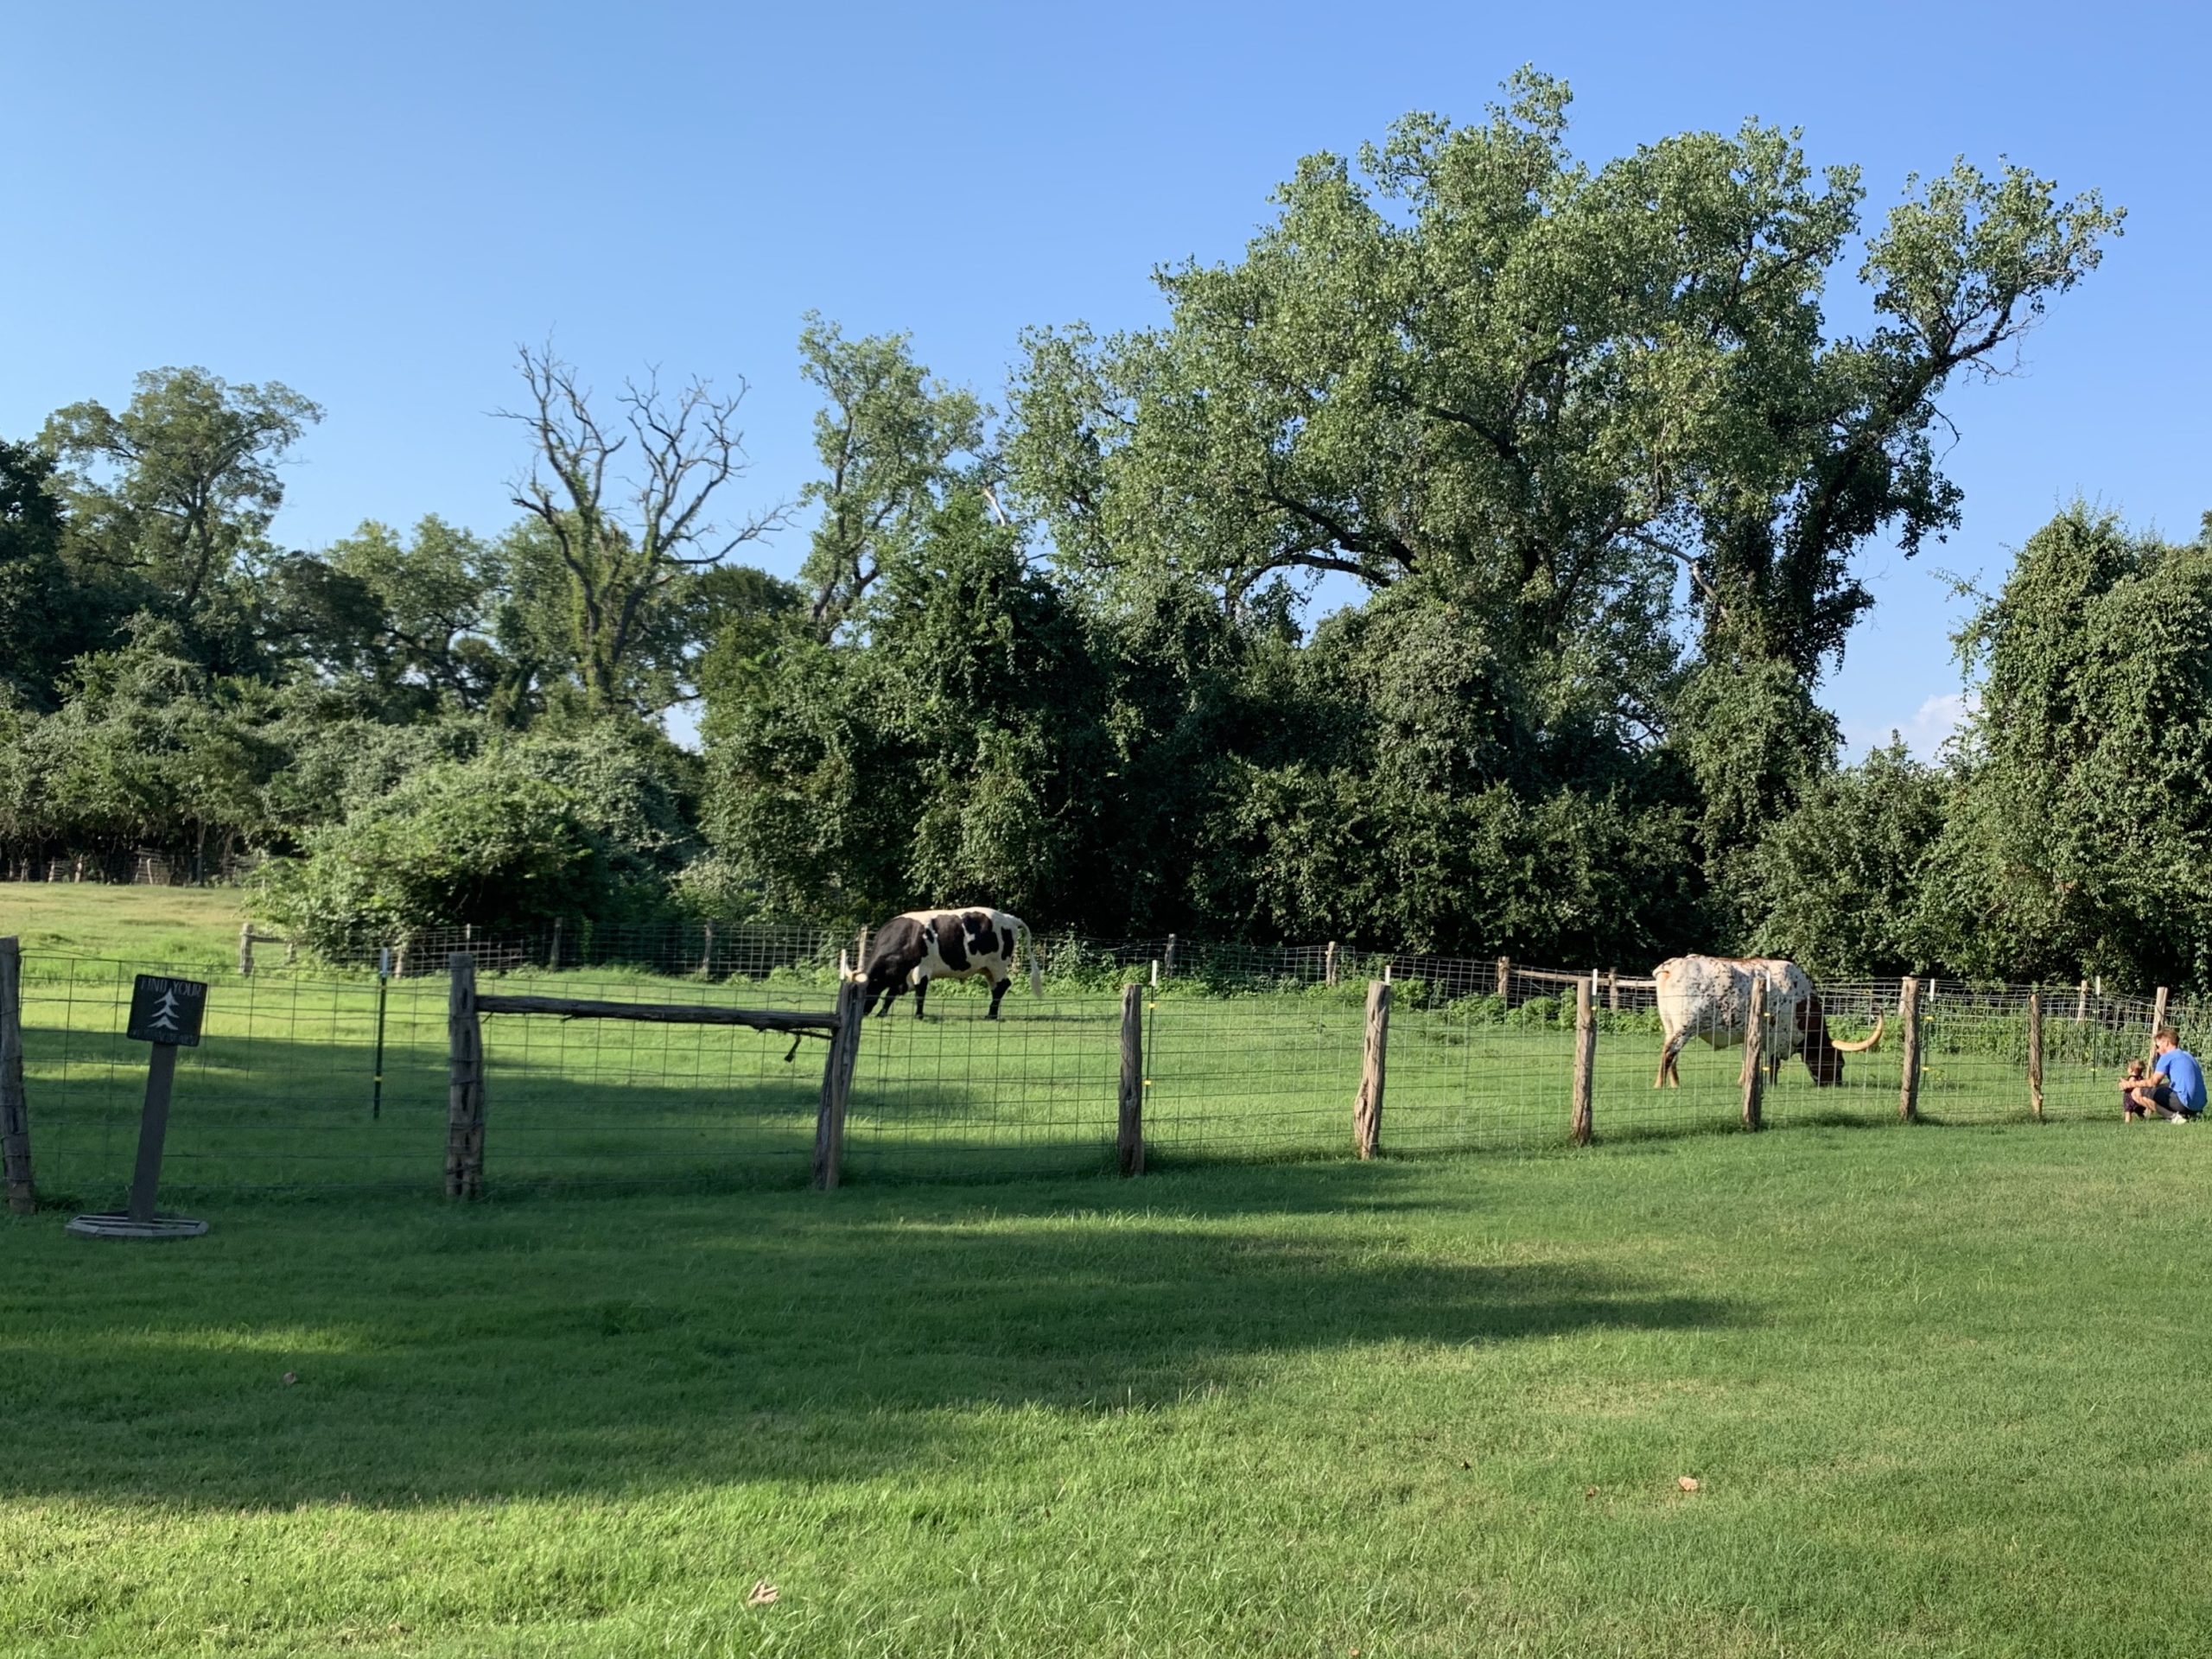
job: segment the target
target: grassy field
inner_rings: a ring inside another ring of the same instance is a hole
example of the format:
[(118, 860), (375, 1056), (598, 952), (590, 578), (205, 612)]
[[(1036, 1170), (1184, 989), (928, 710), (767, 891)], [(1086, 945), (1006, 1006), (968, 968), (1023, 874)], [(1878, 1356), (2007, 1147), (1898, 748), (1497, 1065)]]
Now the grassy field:
[(0, 936), (17, 936), (26, 954), (51, 953), (116, 957), (135, 961), (200, 967), (220, 972), (235, 972), (239, 928), (244, 918), (237, 889), (60, 883), (0, 882)]
[[(1625, 1019), (1599, 1035), (1597, 1149), (1564, 1151), (1570, 1032), (1411, 1006), (1393, 1018), (1382, 1162), (1347, 1162), (1361, 991), (1148, 999), (1147, 1124), (1154, 1174), (1103, 1179), (1116, 1115), (1117, 996), (1015, 994), (1000, 1026), (958, 990), (932, 994), (932, 1019), (873, 1021), (861, 1046), (842, 1192), (804, 1192), (820, 1049), (728, 1030), (491, 1018), (487, 1204), (442, 1205), (444, 983), (405, 980), (386, 988), (385, 1089), (371, 1114), (377, 986), (360, 976), (225, 974), (237, 923), (222, 894), (0, 887), (0, 930), (26, 935), (28, 1083), (44, 1211), (0, 1224), (0, 1652), (28, 1654), (1552, 1655), (2196, 1654), (2212, 1649), (2212, 1602), (2191, 1562), (2212, 1478), (2190, 1402), (2209, 1349), (2190, 1246), (2206, 1224), (2212, 1131), (2116, 1125), (2101, 1060), (2053, 1065), (2050, 1124), (2032, 1126), (2006, 1027), (1932, 1021), (1923, 1128), (1897, 1128), (1895, 1051), (1853, 1058), (1845, 1090), (1815, 1090), (1796, 1065), (1769, 1098), (1774, 1135), (1734, 1135), (1737, 1055), (1689, 1049), (1681, 1092), (1649, 1089), (1656, 1037)], [(66, 1211), (114, 1202), (128, 1176), (145, 1055), (118, 1035), (132, 964), (201, 965), (213, 982), (207, 1039), (180, 1071), (166, 1191), (215, 1224), (207, 1239), (148, 1249), (66, 1238)], [(575, 973), (522, 978), (586, 994), (819, 1007), (825, 988)]]
[[(212, 981), (206, 1041), (185, 1057), (170, 1138), (167, 1185), (181, 1198), (249, 1188), (437, 1190), (445, 1154), (446, 985), (436, 976), (394, 982), (309, 969), (238, 977), (227, 895), (90, 887), (0, 887), (0, 925), (25, 935), (28, 1074), (41, 1185), (55, 1200), (97, 1208), (115, 1203), (130, 1173), (145, 1052), (120, 1035), (135, 968), (179, 963)], [(491, 1016), (485, 1027), (491, 1080), (486, 1177), (495, 1188), (557, 1184), (787, 1185), (804, 1181), (810, 1166), (821, 1046), (741, 1031)], [(871, 1022), (861, 1048), (848, 1135), (848, 1175), (856, 1180), (1066, 1175), (1109, 1166), (1118, 1109), (1118, 993), (1058, 984), (1042, 1001), (1015, 991), (1001, 1023), (985, 1023), (980, 988), (938, 987), (927, 1022), (897, 1014)], [(1146, 1138), (1154, 1164), (1335, 1157), (1347, 1150), (1362, 1044), (1361, 986), (1220, 997), (1168, 988), (1146, 1008)], [(1392, 1154), (1552, 1147), (1567, 1133), (1572, 1032), (1527, 1007), (1506, 1020), (1465, 1007), (1423, 1008), (1410, 988), (1393, 1019), (1382, 1144)], [(1679, 1092), (1649, 1087), (1659, 1037), (1646, 1014), (1606, 1020), (1597, 1050), (1597, 1124), (1605, 1141), (1728, 1131), (1737, 1119), (1738, 1052), (1690, 1046)], [(2020, 1121), (2029, 1105), (2018, 1030), (1931, 1019), (1922, 1109), (1945, 1122)], [(820, 976), (719, 982), (593, 969), (510, 976), (499, 985), (605, 997), (826, 1008), (832, 991)], [(1895, 1042), (1848, 1062), (1845, 1088), (1821, 1090), (1793, 1063), (1767, 1102), (1775, 1125), (1882, 1123), (1896, 1116), (1900, 1065)], [(2048, 1090), (2053, 1116), (2102, 1115), (2112, 1102), (2110, 1057), (2068, 1056), (2054, 1039)], [(375, 1085), (381, 1005), (382, 1085)]]
[(13, 1655), (2188, 1655), (2212, 1650), (2212, 1596), (2194, 1562), (2212, 1484), (2193, 1398), (2209, 1344), (2192, 1243), (2207, 1225), (2212, 1145), (2197, 1131), (2075, 1125), (1697, 1137), (1532, 1158), (1188, 1169), (1142, 1180), (524, 1199), (460, 1209), (402, 1198), (222, 1204), (205, 1240), (145, 1249), (68, 1240), (54, 1214), (0, 1226), (0, 1395), (9, 1419), (0, 1503), (0, 1648)]
[[(245, 1188), (437, 1190), (446, 1136), (446, 984), (233, 975), (213, 980), (205, 1038), (180, 1066), (166, 1180), (178, 1196)], [(486, 1178), (495, 1188), (555, 1184), (774, 1185), (803, 1183), (810, 1170), (822, 1046), (729, 1027), (638, 1025), (495, 1014), (485, 1021), (489, 1084)], [(864, 1034), (848, 1127), (847, 1173), (856, 1181), (1076, 1174), (1109, 1167), (1117, 1114), (1119, 996), (1104, 991), (1009, 996), (1001, 1022), (982, 1020), (983, 995), (948, 988), (932, 995), (930, 1020), (875, 1019)], [(1335, 1157), (1349, 1150), (1363, 1037), (1359, 986), (1230, 998), (1164, 993), (1147, 1006), (1145, 1136), (1154, 1165)], [(129, 1180), (146, 1052), (122, 1036), (133, 967), (30, 957), (24, 987), (27, 1074), (41, 1185), (56, 1202), (111, 1205)], [(1571, 1029), (1408, 1008), (1393, 1018), (1382, 1144), (1392, 1154), (1542, 1148), (1564, 1141), (1570, 1114)], [(1738, 1052), (1686, 1051), (1680, 1091), (1650, 1088), (1657, 1034), (1627, 1020), (1599, 1036), (1596, 1092), (1598, 1133), (1606, 1141), (1730, 1131), (1737, 1122)], [(2028, 1103), (2018, 1058), (1999, 1051), (1932, 1047), (1923, 1089), (1927, 1115), (1948, 1123), (2024, 1120)], [(1768, 1096), (1771, 1124), (1881, 1124), (1896, 1117), (1899, 1060), (1893, 1051), (1853, 1058), (1843, 1089), (1818, 1089), (1796, 1064)], [(799, 981), (725, 983), (570, 972), (517, 976), (493, 983), (613, 998), (825, 1008), (829, 988)], [(2094, 1065), (2052, 1064), (2049, 1092), (2054, 1117), (2102, 1113), (2113, 1090)], [(376, 1087), (379, 996), (384, 1003), (381, 1090)]]

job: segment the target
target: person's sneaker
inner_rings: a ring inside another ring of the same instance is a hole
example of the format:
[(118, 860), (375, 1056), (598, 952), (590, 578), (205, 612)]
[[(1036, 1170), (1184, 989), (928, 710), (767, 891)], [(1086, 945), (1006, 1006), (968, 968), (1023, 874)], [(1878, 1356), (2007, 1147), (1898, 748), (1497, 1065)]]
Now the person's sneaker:
[(2184, 1124), (2191, 1121), (2187, 1115), (2177, 1113), (2168, 1121), (2172, 1124), (2178, 1125)]

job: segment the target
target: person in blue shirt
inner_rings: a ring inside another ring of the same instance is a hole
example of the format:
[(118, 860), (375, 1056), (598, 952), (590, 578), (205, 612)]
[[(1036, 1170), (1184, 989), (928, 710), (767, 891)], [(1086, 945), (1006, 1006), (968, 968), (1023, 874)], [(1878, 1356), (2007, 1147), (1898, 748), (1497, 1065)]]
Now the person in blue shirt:
[(2177, 1033), (2170, 1027), (2162, 1027), (2154, 1034), (2154, 1067), (2149, 1095), (2151, 1103), (2176, 1122), (2192, 1122), (2203, 1113), (2207, 1102), (2207, 1084), (2198, 1059), (2179, 1046)]

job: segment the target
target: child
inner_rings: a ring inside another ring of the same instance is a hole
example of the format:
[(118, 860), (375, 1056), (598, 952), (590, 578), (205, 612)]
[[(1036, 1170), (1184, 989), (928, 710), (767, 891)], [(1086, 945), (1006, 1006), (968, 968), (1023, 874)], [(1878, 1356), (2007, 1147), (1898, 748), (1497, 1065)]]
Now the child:
[(2124, 1122), (2133, 1124), (2139, 1118), (2147, 1118), (2154, 1109), (2151, 1101), (2146, 1062), (2139, 1058), (2127, 1061), (2119, 1085), (2121, 1095)]

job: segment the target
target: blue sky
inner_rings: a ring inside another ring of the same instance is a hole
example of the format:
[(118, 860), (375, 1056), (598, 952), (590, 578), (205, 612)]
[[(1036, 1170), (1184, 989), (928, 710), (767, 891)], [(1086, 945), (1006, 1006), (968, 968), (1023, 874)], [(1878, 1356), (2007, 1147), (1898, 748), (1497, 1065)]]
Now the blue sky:
[[(283, 539), (315, 547), (371, 516), (404, 524), (429, 512), (489, 531), (513, 517), (504, 485), (523, 459), (514, 432), (486, 413), (514, 399), (513, 348), (548, 335), (601, 386), (656, 361), (670, 374), (748, 380), (749, 505), (793, 497), (810, 474), (810, 401), (795, 370), (801, 314), (816, 307), (854, 332), (911, 330), (922, 360), (997, 402), (1021, 327), (1082, 318), (1105, 330), (1156, 320), (1155, 264), (1234, 257), (1300, 154), (1353, 147), (1413, 108), (1470, 119), (1524, 60), (1573, 83), (1576, 149), (1593, 161), (1683, 128), (1733, 129), (1746, 114), (1801, 127), (1810, 158), (1865, 168), (1872, 219), (1910, 173), (2006, 156), (2130, 208), (2127, 232), (2087, 285), (2055, 304), (2015, 378), (1952, 394), (1961, 437), (1948, 464), (1967, 493), (1963, 531), (1913, 562), (1878, 548), (1862, 560), (1880, 602), (1825, 693), (1856, 749), (1896, 727), (1930, 750), (1960, 690), (1948, 638), (1958, 618), (1942, 572), (2000, 578), (2012, 548), (2077, 493), (2167, 532), (2190, 534), (2212, 497), (2212, 188), (2202, 81), (2212, 29), (2179, 6), (1285, 5), (757, 9), (709, 5), (153, 6), (14, 6), (0, 50), (0, 145), (9, 157), (9, 245), (0, 262), (0, 434), (27, 436), (53, 407), (88, 396), (120, 403), (137, 369), (194, 363), (234, 380), (281, 379), (327, 406), (290, 478)], [(795, 531), (760, 556), (787, 570), (804, 550)]]

